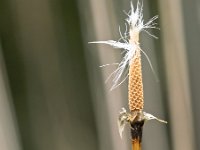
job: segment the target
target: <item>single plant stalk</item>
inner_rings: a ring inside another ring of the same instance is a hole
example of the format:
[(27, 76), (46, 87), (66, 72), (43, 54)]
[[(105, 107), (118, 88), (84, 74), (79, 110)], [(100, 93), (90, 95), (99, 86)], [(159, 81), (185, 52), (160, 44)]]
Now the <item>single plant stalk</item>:
[(144, 124), (144, 119), (143, 121), (139, 121), (132, 123), (131, 124), (131, 129), (132, 143), (132, 150), (141, 150), (142, 135), (143, 126)]
[(142, 74), (141, 55), (141, 51), (139, 45), (139, 32), (130, 29), (130, 39), (128, 43), (137, 45), (136, 49), (135, 50), (135, 54), (131, 61), (130, 61), (129, 74), (128, 95), (129, 101), (128, 105), (131, 113), (136, 114), (133, 116), (135, 116), (134, 120), (131, 120), (130, 122), (131, 126), (132, 146), (132, 150), (141, 150), (142, 134), (144, 122), (144, 120), (143, 116), (141, 112), (143, 111), (144, 104), (143, 87)]
[(137, 114), (135, 118), (130, 122), (131, 126), (132, 144), (132, 150), (141, 150), (142, 132), (144, 123), (144, 119), (142, 117), (140, 112), (142, 111), (144, 106), (143, 89), (142, 75), (141, 62), (141, 58), (140, 51), (138, 50), (136, 50), (135, 56), (131, 61), (130, 67), (129, 70), (129, 85), (128, 89), (129, 101), (129, 108), (131, 113), (135, 113)]
[(141, 150), (141, 142), (140, 144), (139, 140), (132, 140), (132, 150)]
[[(128, 95), (128, 102), (130, 113), (127, 113), (125, 108), (123, 108), (119, 115), (118, 121), (119, 133), (122, 138), (122, 133), (126, 124), (129, 123), (131, 127), (132, 145), (132, 150), (141, 150), (142, 135), (143, 127), (145, 121), (150, 120), (156, 120), (161, 122), (166, 123), (166, 121), (161, 120), (150, 114), (143, 111), (144, 105), (143, 87), (142, 76), (141, 54), (141, 50), (139, 42), (139, 35), (141, 31), (149, 32), (145, 30), (148, 29), (156, 28), (156, 23), (154, 22), (159, 16), (155, 16), (148, 21), (149, 22), (144, 23), (142, 11), (143, 10), (142, 6), (144, 6), (138, 1), (136, 9), (135, 10), (131, 2), (131, 10), (127, 13), (128, 17), (126, 20), (129, 26), (129, 32), (125, 32), (123, 37), (120, 31), (121, 39), (125, 42), (116, 41), (112, 40), (91, 42), (89, 43), (101, 43), (110, 45), (116, 48), (123, 48), (125, 53), (125, 54), (122, 60), (119, 64), (117, 69), (109, 76), (113, 78), (113, 84), (112, 89), (117, 88), (123, 81), (122, 76), (128, 66), (129, 70), (128, 76), (129, 74)], [(151, 34), (151, 36), (156, 37)], [(122, 82), (121, 81), (122, 78)]]

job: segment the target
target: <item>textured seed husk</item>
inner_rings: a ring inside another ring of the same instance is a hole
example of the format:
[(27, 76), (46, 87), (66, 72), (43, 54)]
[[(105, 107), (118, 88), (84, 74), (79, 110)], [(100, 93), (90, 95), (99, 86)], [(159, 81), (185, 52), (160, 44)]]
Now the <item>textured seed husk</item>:
[(129, 96), (129, 108), (131, 112), (143, 110), (144, 104), (143, 89), (142, 74), (141, 57), (140, 50), (138, 49), (137, 48), (135, 54), (130, 63), (129, 74), (128, 96)]

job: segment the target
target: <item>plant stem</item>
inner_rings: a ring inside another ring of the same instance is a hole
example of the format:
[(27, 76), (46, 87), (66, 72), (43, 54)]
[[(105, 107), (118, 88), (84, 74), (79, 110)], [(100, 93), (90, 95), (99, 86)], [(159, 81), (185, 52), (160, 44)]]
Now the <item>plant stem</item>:
[(141, 144), (137, 138), (136, 140), (132, 140), (132, 150), (141, 150)]
[(141, 121), (131, 122), (131, 128), (132, 144), (132, 150), (141, 150), (142, 134), (144, 122), (144, 120)]

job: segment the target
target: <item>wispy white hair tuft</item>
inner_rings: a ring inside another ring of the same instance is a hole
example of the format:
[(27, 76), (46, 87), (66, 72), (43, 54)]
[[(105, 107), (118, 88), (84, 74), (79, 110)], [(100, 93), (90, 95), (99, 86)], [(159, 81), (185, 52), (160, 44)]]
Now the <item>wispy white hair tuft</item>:
[[(128, 31), (129, 36), (128, 37), (126, 32), (123, 37), (120, 31), (121, 38), (119, 39), (123, 39), (124, 42), (117, 41), (111, 40), (106, 41), (102, 41), (88, 42), (91, 43), (100, 43), (110, 45), (114, 47), (114, 48), (118, 48), (123, 49), (125, 53), (123, 58), (121, 62), (119, 63), (118, 68), (107, 78), (113, 78), (113, 84), (111, 90), (117, 87), (122, 83), (124, 82), (128, 75), (128, 73), (124, 76), (126, 69), (129, 67), (130, 63), (131, 60), (135, 58), (134, 57), (136, 50), (141, 50), (139, 43), (139, 33), (142, 31), (144, 31), (149, 34), (149, 35), (154, 37), (157, 38), (157, 37), (149, 33), (146, 29), (158, 29), (155, 25), (157, 24), (154, 22), (158, 17), (159, 16), (155, 16), (148, 21), (149, 22), (144, 23), (143, 16), (143, 4), (142, 4), (138, 1), (136, 9), (135, 10), (131, 1), (131, 9), (129, 13), (128, 14), (127, 13), (128, 17), (126, 20), (129, 26), (129, 33)], [(129, 39), (126, 38), (129, 37)]]

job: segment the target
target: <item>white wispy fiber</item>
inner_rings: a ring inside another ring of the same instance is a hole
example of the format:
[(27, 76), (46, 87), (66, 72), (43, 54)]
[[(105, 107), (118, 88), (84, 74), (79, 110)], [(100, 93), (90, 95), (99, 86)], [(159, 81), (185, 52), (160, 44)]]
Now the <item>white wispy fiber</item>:
[[(114, 47), (114, 48), (118, 48), (123, 49), (124, 56), (122, 60), (118, 65), (118, 68), (107, 78), (113, 78), (113, 84), (111, 90), (117, 87), (128, 77), (128, 73), (124, 76), (126, 69), (129, 68), (130, 62), (134, 58), (136, 50), (141, 50), (139, 43), (139, 34), (141, 31), (145, 31), (147, 33), (151, 36), (156, 37), (148, 32), (146, 29), (156, 28), (157, 30), (156, 23), (154, 22), (158, 17), (159, 16), (155, 16), (148, 21), (149, 22), (144, 23), (143, 16), (143, 12), (142, 14), (143, 9), (143, 5), (138, 1), (136, 9), (135, 10), (131, 1), (131, 9), (128, 14), (127, 12), (128, 17), (126, 20), (129, 26), (129, 33), (125, 32), (123, 37), (120, 30), (120, 36), (121, 36), (120, 40), (116, 41), (112, 40), (105, 41), (101, 41), (89, 42), (90, 43), (100, 43), (110, 45)], [(122, 40), (123, 40), (123, 42), (119, 42)]]

